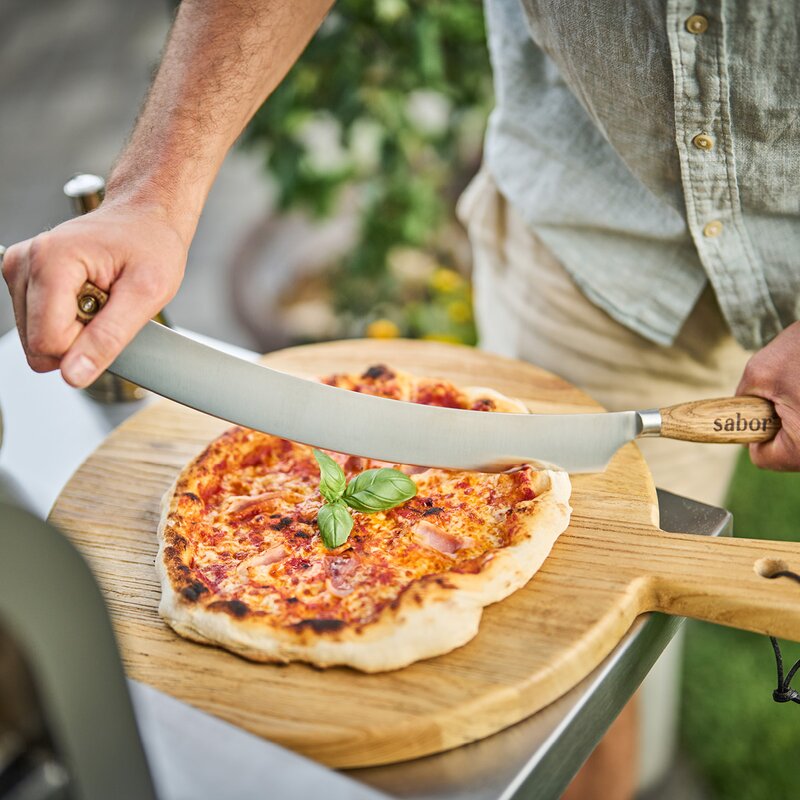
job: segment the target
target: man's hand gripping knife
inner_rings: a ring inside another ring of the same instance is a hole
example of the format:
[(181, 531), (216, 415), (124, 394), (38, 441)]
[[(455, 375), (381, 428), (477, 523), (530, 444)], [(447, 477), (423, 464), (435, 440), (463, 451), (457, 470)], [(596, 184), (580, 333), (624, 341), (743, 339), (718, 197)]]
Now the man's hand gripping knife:
[(737, 395), (757, 395), (771, 400), (781, 421), (781, 428), (773, 440), (749, 445), (751, 459), (756, 466), (767, 469), (789, 471), (800, 471), (800, 322), (795, 322), (776, 337), (772, 342), (752, 356), (747, 365), (737, 389)]
[[(30, 366), (39, 373), (60, 368), (66, 382), (81, 388), (96, 380), (145, 323), (175, 295), (182, 279), (190, 243), (209, 190), (225, 155), (252, 115), (295, 62), (332, 4), (332, 0), (183, 0), (158, 71), (133, 132), (108, 179), (105, 202), (99, 209), (7, 249), (1, 270), (9, 288), (21, 341)], [(87, 280), (110, 294), (109, 302), (85, 328), (76, 318), (76, 297)]]

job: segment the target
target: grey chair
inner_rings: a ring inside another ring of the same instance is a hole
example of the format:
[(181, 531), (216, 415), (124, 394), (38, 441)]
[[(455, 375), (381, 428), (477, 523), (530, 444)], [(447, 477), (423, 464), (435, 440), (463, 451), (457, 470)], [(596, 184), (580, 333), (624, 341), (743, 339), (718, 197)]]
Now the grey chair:
[(56, 529), (22, 509), (0, 501), (0, 798), (19, 800), (93, 800), (97, 798), (153, 800), (156, 796), (136, 723), (114, 636), (101, 594), (89, 568), (75, 549)]

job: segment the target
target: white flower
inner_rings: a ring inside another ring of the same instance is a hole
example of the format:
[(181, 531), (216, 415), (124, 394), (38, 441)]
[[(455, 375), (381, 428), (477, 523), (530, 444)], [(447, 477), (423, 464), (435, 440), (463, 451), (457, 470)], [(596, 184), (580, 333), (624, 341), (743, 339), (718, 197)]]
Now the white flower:
[(408, 12), (408, 6), (404, 0), (376, 0), (375, 7), (376, 17), (383, 22), (394, 22), (398, 20)]
[(383, 127), (373, 120), (366, 118), (360, 118), (353, 123), (350, 134), (350, 154), (353, 161), (358, 168), (365, 172), (373, 171), (378, 167), (380, 160), (380, 152), (383, 135)]
[(391, 249), (387, 255), (387, 262), (389, 269), (396, 279), (404, 286), (412, 287), (426, 284), (438, 265), (437, 261), (429, 253), (415, 248), (398, 246)]
[(326, 112), (318, 112), (305, 121), (296, 134), (296, 138), (306, 149), (306, 162), (309, 168), (318, 174), (338, 173), (346, 169), (351, 165), (349, 155), (342, 145), (342, 132), (340, 123), (334, 116)]
[(340, 29), (345, 24), (340, 14), (333, 10), (327, 15), (319, 29), (319, 34), (326, 36), (334, 33)]
[(329, 302), (320, 298), (300, 301), (281, 309), (281, 317), (284, 328), (291, 336), (297, 339), (324, 339), (336, 336), (338, 329), (338, 320)]
[(432, 90), (416, 90), (409, 95), (406, 105), (406, 115), (408, 119), (421, 133), (432, 136), (442, 135), (448, 126), (451, 108), (451, 104), (447, 97), (440, 93)]

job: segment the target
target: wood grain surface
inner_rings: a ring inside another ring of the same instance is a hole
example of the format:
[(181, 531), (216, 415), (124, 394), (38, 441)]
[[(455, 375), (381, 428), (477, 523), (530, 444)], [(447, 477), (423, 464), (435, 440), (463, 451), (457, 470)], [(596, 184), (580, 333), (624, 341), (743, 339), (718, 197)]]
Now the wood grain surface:
[(751, 396), (736, 397), (691, 401), (661, 409), (662, 422), (661, 435), (668, 438), (704, 443), (737, 443), (742, 444), (772, 440), (782, 426), (773, 404), (767, 399)]
[[(800, 570), (800, 547), (783, 543), (719, 541), (658, 531), (655, 489), (646, 465), (634, 444), (622, 448), (603, 474), (573, 476), (573, 520), (538, 574), (523, 590), (485, 610), (478, 637), (455, 652), (390, 673), (368, 676), (343, 667), (323, 671), (303, 665), (276, 666), (251, 663), (228, 652), (180, 639), (157, 615), (159, 588), (154, 568), (160, 499), (181, 467), (227, 424), (166, 401), (141, 411), (116, 430), (72, 477), (50, 515), (87, 557), (104, 591), (129, 675), (244, 728), (332, 766), (351, 767), (399, 761), (448, 749), (487, 736), (528, 716), (563, 694), (597, 665), (644, 610), (660, 609), (800, 638), (800, 590), (791, 582), (765, 578), (779, 563)], [(441, 377), (463, 385), (487, 386), (524, 400), (533, 412), (581, 412), (600, 409), (589, 397), (552, 375), (528, 365), (458, 346), (404, 341), (349, 341), (289, 349), (264, 358), (274, 368), (308, 376), (361, 369), (380, 361), (422, 375)]]

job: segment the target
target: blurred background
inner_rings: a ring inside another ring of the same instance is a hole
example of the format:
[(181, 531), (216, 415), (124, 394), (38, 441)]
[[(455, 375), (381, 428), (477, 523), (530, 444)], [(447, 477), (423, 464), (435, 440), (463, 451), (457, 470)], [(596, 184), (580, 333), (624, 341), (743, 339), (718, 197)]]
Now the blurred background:
[[(172, 323), (261, 351), (301, 342), (356, 336), (407, 336), (475, 344), (469, 288), (470, 250), (453, 213), (456, 198), (480, 163), (482, 131), (492, 99), (480, 4), (472, 0), (426, 3), (409, 0), (341, 1), (288, 79), (262, 109), (226, 162), (211, 194), (192, 247), (185, 282), (167, 311)], [(72, 213), (61, 186), (75, 172), (107, 174), (132, 125), (168, 29), (171, 9), (166, 0), (75, 0), (71, 2), (4, 0), (0, 7), (0, 242), (10, 244), (57, 224)], [(800, 708), (772, 703), (775, 665), (769, 641), (763, 637), (692, 623), (688, 631), (683, 684), (680, 758), (665, 784), (647, 793), (648, 798), (775, 800), (800, 793), (797, 753), (800, 742)], [(742, 458), (727, 502), (741, 535), (796, 539), (800, 525), (800, 477), (758, 472)], [(0, 291), (0, 335), (14, 326), (5, 291)], [(800, 655), (796, 646), (783, 647), (788, 662)]]
[[(404, 0), (380, 0), (376, 3), (344, 2), (330, 16), (296, 68), (260, 112), (226, 162), (212, 192), (191, 251), (186, 280), (168, 310), (173, 323), (264, 351), (298, 342), (363, 335), (425, 337), (473, 344), (475, 340), (468, 289), (469, 247), (452, 214), (456, 198), (479, 164), (483, 129), (491, 101), (491, 87), (480, 6), (470, 0), (418, 5), (413, 15)], [(0, 95), (3, 101), (0, 206), (0, 242), (15, 242), (60, 222), (71, 212), (60, 187), (75, 171), (106, 175), (133, 122), (168, 28), (170, 4), (164, 0), (147, 0), (134, 4), (80, 0), (68, 5), (50, 0), (35, 4), (4, 2), (0, 15), (5, 40), (0, 57)], [(2, 297), (0, 330), (12, 326), (8, 300)], [(444, 41), (460, 41), (464, 47), (445, 49)]]

